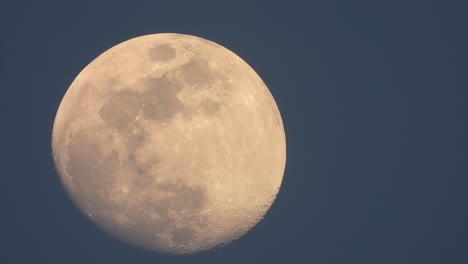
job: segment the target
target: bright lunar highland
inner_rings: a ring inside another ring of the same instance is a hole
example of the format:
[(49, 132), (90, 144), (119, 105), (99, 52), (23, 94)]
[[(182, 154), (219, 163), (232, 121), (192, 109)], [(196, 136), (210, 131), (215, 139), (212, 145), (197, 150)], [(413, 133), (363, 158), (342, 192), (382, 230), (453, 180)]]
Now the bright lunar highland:
[(213, 42), (197, 37), (179, 34), (154, 34), (131, 39), (115, 46), (100, 55), (81, 71), (67, 91), (57, 111), (52, 136), (53, 157), (60, 179), (74, 202), (89, 219), (112, 236), (137, 246), (164, 253), (183, 254), (206, 250), (229, 242), (243, 235), (262, 219), (274, 201), (282, 181), (286, 159), (286, 143), (282, 121), (275, 101), (262, 80), (248, 64), (232, 52)]

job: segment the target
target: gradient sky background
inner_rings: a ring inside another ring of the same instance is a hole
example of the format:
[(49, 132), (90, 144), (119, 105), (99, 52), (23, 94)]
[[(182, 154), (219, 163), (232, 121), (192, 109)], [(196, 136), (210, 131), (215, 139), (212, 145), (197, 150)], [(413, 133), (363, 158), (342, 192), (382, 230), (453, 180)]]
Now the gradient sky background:
[[(3, 1), (0, 5), (0, 77), (3, 103), (7, 119), (3, 143), (6, 171), (1, 179), (2, 195), (6, 194), (0, 215), (2, 223), (1, 263), (270, 263), (354, 263), (361, 264), (468, 263), (468, 126), (467, 7), (464, 1), (357, 0), (270, 1), (105, 1)], [(81, 215), (63, 190), (53, 166), (50, 142), (55, 113), (64, 94), (76, 75), (94, 58), (109, 48), (127, 39), (146, 34), (163, 32), (187, 33), (209, 39), (227, 47), (248, 62), (260, 75), (274, 96), (282, 114), (287, 137), (288, 160), (282, 187), (275, 203), (263, 221), (245, 236), (226, 247), (196, 255), (180, 256), (163, 256), (129, 246), (106, 235)]]

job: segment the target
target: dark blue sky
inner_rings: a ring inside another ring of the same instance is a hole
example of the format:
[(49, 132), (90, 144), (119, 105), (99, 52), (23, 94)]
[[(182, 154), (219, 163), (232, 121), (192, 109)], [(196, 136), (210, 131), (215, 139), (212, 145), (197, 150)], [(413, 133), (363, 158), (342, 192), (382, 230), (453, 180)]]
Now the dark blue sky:
[[(4, 205), (1, 210), (2, 232), (1, 263), (322, 263), (395, 264), (468, 263), (468, 127), (467, 6), (464, 1), (350, 0), (284, 1), (115, 1), (12, 1), (0, 3), (0, 80), (7, 121), (3, 143), (6, 170), (1, 181)], [(274, 95), (283, 117), (287, 139), (287, 164), (283, 184), (276, 202), (264, 220), (245, 236), (226, 247), (201, 254), (185, 256), (161, 256), (126, 245), (106, 235), (82, 216), (66, 195), (54, 170), (51, 155), (50, 139), (55, 113), (64, 94), (76, 75), (95, 57), (115, 44), (136, 36), (162, 32), (188, 33), (212, 40), (234, 51), (256, 70)]]

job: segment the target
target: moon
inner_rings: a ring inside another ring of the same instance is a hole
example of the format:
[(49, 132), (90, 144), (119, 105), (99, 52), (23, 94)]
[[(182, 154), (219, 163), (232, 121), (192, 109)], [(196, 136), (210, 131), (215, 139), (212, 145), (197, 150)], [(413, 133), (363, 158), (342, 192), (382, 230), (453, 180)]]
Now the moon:
[(113, 237), (136, 246), (162, 253), (175, 254), (193, 253), (224, 245), (246, 233), (262, 219), (273, 203), (281, 186), (286, 160), (286, 142), (282, 120), (274, 99), (263, 81), (246, 62), (229, 50), (213, 42), (190, 35), (165, 33), (141, 36), (121, 43), (102, 53), (81, 71), (66, 92), (57, 111), (52, 134), (52, 153), (56, 169), (65, 189), (79, 209), (94, 223)]

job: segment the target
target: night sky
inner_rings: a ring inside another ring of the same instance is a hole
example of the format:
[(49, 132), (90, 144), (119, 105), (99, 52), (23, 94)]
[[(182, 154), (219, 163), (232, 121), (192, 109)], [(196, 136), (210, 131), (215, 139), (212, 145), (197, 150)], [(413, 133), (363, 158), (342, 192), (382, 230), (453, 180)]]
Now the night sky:
[[(4, 124), (3, 159), (6, 170), (1, 179), (3, 202), (0, 218), (2, 222), (0, 263), (114, 263), (352, 263), (361, 264), (468, 263), (468, 127), (467, 6), (463, 1), (351, 0), (283, 1), (107, 1), (32, 1), (3, 1), (0, 5), (0, 76), (2, 99), (7, 120)], [(195, 255), (177, 256), (160, 255), (133, 247), (112, 238), (96, 227), (81, 214), (66, 194), (55, 171), (51, 155), (51, 132), (56, 111), (68, 87), (81, 70), (98, 55), (118, 43), (137, 36), (164, 32), (183, 33), (202, 37), (217, 42), (236, 53), (253, 67), (270, 89), (282, 114), (287, 140), (287, 163), (282, 186), (276, 201), (264, 219), (246, 235), (227, 246)]]

